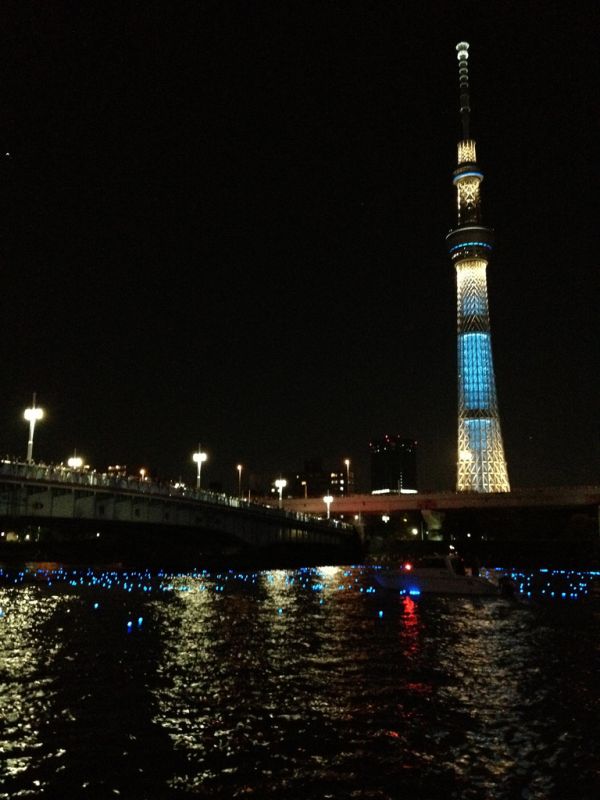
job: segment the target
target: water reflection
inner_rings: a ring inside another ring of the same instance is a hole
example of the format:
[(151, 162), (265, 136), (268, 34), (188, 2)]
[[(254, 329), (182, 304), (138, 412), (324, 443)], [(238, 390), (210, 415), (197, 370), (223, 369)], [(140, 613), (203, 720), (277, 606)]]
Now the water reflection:
[(378, 590), (371, 569), (326, 568), (251, 574), (197, 572), (187, 575), (85, 571), (37, 578), (35, 583), (10, 585), (0, 577), (0, 712), (5, 723), (0, 739), (5, 756), (0, 766), (0, 797), (214, 797), (245, 797), (397, 799), (400, 793), (416, 797), (491, 800), (567, 798), (572, 787), (566, 765), (577, 771), (578, 800), (595, 797), (595, 761), (600, 740), (598, 698), (594, 683), (599, 625), (594, 605), (517, 605), (501, 599), (412, 598)]
[(442, 651), (437, 648), (439, 668), (447, 675), (447, 683), (439, 688), (438, 697), (443, 704), (455, 710), (455, 717), (460, 718), (460, 736), (454, 728), (439, 726), (436, 735), (437, 745), (446, 740), (448, 757), (444, 762), (444, 768), (453, 770), (464, 793), (479, 791), (491, 798), (500, 797), (509, 789), (514, 792), (548, 792), (552, 787), (551, 778), (532, 768), (531, 756), (540, 746), (540, 726), (532, 721), (528, 710), (538, 705), (546, 705), (550, 711), (552, 687), (539, 679), (536, 651), (536, 637), (531, 635), (530, 612), (501, 605), (462, 601), (444, 609), (440, 618), (448, 630), (449, 647)]
[[(0, 744), (4, 756), (0, 763), (0, 797), (104, 797), (122, 793), (131, 797), (148, 797), (148, 787), (166, 783), (165, 765), (172, 761), (170, 747), (168, 760), (160, 758), (163, 745), (160, 729), (149, 729), (147, 686), (155, 658), (151, 636), (135, 640), (128, 634), (127, 619), (141, 617), (139, 598), (116, 596), (108, 603), (98, 602), (97, 594), (90, 595), (79, 581), (56, 583), (26, 576), (28, 583), (0, 593), (2, 635), (0, 650), (0, 710), (3, 722)], [(149, 747), (158, 759), (147, 759)]]
[(55, 692), (52, 666), (62, 649), (61, 630), (50, 640), (45, 640), (40, 634), (49, 619), (55, 615), (60, 618), (70, 611), (71, 599), (63, 597), (44, 598), (34, 586), (19, 586), (14, 588), (0, 589), (1, 628), (0, 667), (0, 718), (2, 722), (0, 737), (0, 751), (3, 755), (0, 765), (0, 778), (9, 786), (23, 773), (36, 764), (39, 758), (60, 758), (64, 752), (58, 746), (50, 752), (40, 752), (42, 747), (40, 729), (48, 715)]
[[(192, 788), (228, 785), (271, 785), (275, 774), (292, 772), (298, 762), (298, 749), (304, 752), (311, 738), (323, 740), (324, 721), (315, 731), (315, 715), (320, 718), (328, 713), (313, 691), (307, 693), (307, 681), (315, 676), (313, 658), (323, 667), (322, 645), (327, 638), (313, 616), (321, 606), (320, 590), (312, 591), (314, 576), (279, 571), (253, 577), (250, 593), (240, 586), (234, 595), (217, 591), (201, 592), (192, 584), (169, 604), (161, 606), (161, 628), (168, 632), (159, 669), (161, 677), (156, 693), (159, 714), (155, 718), (169, 733), (176, 747), (186, 751), (188, 770), (173, 777), (172, 786)], [(212, 588), (220, 586), (217, 578)]]

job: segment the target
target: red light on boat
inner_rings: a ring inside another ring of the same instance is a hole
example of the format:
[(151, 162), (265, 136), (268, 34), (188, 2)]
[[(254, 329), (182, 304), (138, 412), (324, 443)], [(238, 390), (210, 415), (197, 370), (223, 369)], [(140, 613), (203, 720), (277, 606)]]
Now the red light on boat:
[(412, 570), (413, 565), (411, 563), (407, 562), (404, 564), (404, 568), (407, 572), (408, 571)]

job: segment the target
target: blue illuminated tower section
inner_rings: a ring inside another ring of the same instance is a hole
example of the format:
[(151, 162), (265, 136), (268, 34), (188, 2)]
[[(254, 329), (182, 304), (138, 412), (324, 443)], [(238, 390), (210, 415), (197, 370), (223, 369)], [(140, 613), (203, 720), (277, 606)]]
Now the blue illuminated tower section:
[(477, 165), (475, 142), (469, 135), (470, 102), (469, 98), (468, 43), (462, 42), (457, 45), (459, 67), (460, 109), (462, 124), (462, 138), (458, 145), (458, 166), (452, 177), (457, 190), (458, 224), (447, 236), (448, 250), (456, 269), (457, 288), (458, 380), (458, 436), (457, 491), (488, 492), (510, 492), (510, 487), (501, 432), (492, 355), (486, 272), (489, 256), (493, 247), (493, 231), (481, 224), (480, 186), (483, 176)]

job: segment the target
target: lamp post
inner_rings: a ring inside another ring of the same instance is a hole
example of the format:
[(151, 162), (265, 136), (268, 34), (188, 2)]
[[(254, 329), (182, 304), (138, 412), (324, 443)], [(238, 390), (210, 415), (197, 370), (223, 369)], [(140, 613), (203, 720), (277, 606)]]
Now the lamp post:
[(275, 485), (278, 491), (279, 499), (279, 508), (282, 508), (282, 494), (283, 490), (287, 485), (287, 479), (280, 478), (275, 480)]
[(201, 469), (202, 463), (207, 460), (207, 454), (201, 451), (201, 447), (199, 443), (197, 452), (192, 455), (193, 460), (197, 465), (197, 490), (201, 490)]
[(75, 469), (80, 469), (83, 465), (83, 458), (76, 456), (76, 450), (74, 450), (74, 455), (67, 460), (67, 464), (70, 468)]
[(327, 519), (330, 519), (330, 511), (331, 503), (332, 503), (334, 499), (332, 495), (328, 494), (322, 498), (325, 503), (327, 508)]
[(306, 480), (300, 482), (303, 487), (304, 491), (304, 498), (307, 499), (307, 497), (308, 485)]
[(242, 495), (241, 488), (242, 472), (243, 466), (239, 463), (236, 468), (237, 468), (238, 474), (238, 496), (240, 499)]
[(350, 459), (346, 459), (345, 458), (344, 463), (346, 467), (346, 494), (349, 495), (350, 493)]
[(32, 455), (33, 451), (33, 443), (35, 424), (37, 420), (41, 420), (44, 415), (43, 409), (39, 407), (36, 407), (36, 393), (33, 392), (32, 407), (25, 410), (23, 418), (29, 422), (29, 434), (27, 452), (27, 463), (33, 463), (33, 459)]

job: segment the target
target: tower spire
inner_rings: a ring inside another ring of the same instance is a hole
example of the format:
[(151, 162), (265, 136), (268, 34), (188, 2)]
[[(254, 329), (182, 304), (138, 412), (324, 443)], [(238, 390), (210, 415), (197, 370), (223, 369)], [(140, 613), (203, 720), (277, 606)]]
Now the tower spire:
[(483, 175), (476, 163), (475, 141), (469, 138), (469, 121), (470, 109), (468, 63), (469, 44), (461, 41), (456, 47), (459, 65), (460, 105), (463, 138), (458, 142), (458, 165), (453, 174), (453, 181), (457, 191), (457, 225), (446, 237), (449, 254), (455, 266), (457, 285), (458, 423), (457, 491), (494, 492), (509, 492), (510, 488), (501, 432), (492, 355), (486, 272), (489, 258), (493, 248), (493, 231), (482, 224), (480, 189)]
[(469, 77), (468, 65), (469, 47), (469, 42), (462, 41), (457, 44), (456, 47), (459, 70), (460, 110), (462, 125), (462, 136), (463, 140), (469, 140), (470, 108)]

